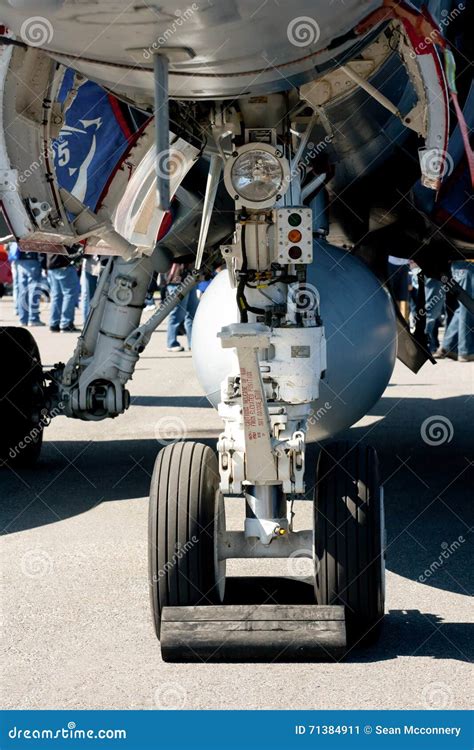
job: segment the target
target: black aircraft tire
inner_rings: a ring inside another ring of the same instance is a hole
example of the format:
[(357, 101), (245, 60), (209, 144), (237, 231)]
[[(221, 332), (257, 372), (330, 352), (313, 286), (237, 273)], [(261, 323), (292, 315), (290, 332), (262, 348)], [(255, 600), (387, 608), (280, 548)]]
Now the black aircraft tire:
[(42, 445), (44, 424), (44, 386), (40, 355), (36, 342), (28, 330), (18, 327), (0, 327), (0, 349), (2, 365), (0, 369), (0, 465), (9, 464), (20, 467), (28, 467), (33, 465), (39, 457)]
[(378, 636), (384, 613), (384, 572), (383, 503), (380, 488), (378, 458), (374, 448), (342, 441), (330, 444), (322, 449), (318, 460), (314, 509), (315, 559), (315, 591), (317, 603), (324, 605), (340, 604), (345, 606), (348, 639), (349, 644), (373, 642)]
[(219, 473), (216, 455), (209, 447), (199, 443), (187, 442), (167, 446), (157, 455), (150, 490), (149, 521), (149, 573), (151, 601), (156, 633), (160, 638), (161, 613), (164, 606), (183, 606), (216, 604), (219, 600), (215, 569), (215, 542)]

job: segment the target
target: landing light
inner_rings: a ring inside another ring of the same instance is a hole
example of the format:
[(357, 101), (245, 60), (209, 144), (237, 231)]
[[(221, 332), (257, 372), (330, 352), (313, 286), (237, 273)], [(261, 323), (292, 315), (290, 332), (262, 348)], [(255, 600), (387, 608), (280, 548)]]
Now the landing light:
[(226, 163), (224, 179), (227, 190), (233, 197), (238, 207), (244, 207), (258, 209), (272, 207), (286, 191), (289, 185), (289, 167), (287, 161), (275, 146), (263, 143), (250, 143), (238, 148)]

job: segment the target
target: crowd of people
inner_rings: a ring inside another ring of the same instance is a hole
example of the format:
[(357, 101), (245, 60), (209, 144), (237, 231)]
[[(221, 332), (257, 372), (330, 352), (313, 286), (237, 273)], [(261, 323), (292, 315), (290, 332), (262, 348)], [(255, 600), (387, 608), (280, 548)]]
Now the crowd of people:
[[(171, 311), (168, 318), (167, 335), (167, 350), (172, 353), (178, 353), (184, 351), (185, 347), (179, 342), (179, 336), (185, 336), (188, 350), (191, 350), (191, 339), (194, 317), (201, 297), (211, 282), (212, 278), (222, 269), (219, 264), (212, 271), (203, 273), (197, 285), (189, 291), (182, 301)], [(162, 273), (155, 276), (149, 288), (147, 298), (147, 306), (152, 309), (155, 307), (154, 292), (159, 291), (161, 304), (165, 301), (166, 297), (175, 293), (191, 271), (191, 264), (174, 263), (167, 274)]]
[[(16, 314), (21, 325), (35, 327), (48, 325), (52, 332), (76, 332), (75, 318), (77, 310), (81, 309), (83, 322), (87, 319), (91, 300), (96, 290), (98, 279), (107, 259), (103, 257), (63, 254), (43, 254), (23, 250), (16, 241), (4, 245), (0, 244), (0, 297), (2, 289), (11, 289), (13, 296)], [(185, 347), (179, 343), (179, 336), (186, 335), (187, 349), (191, 348), (192, 325), (200, 298), (214, 275), (221, 269), (218, 267), (210, 273), (204, 274), (199, 282), (173, 310), (168, 317), (167, 348), (170, 353), (183, 352)], [(159, 303), (163, 303), (169, 294), (173, 294), (191, 271), (190, 265), (174, 263), (168, 274), (155, 274), (149, 286), (145, 306), (149, 312), (156, 308), (155, 294), (159, 291)], [(49, 320), (47, 325), (41, 318), (41, 299), (49, 300)]]
[[(87, 318), (100, 273), (108, 259), (95, 256), (60, 254), (42, 254), (22, 250), (16, 242), (0, 245), (0, 289), (11, 287), (13, 295), (16, 314), (21, 325), (33, 327), (47, 325), (41, 320), (40, 303), (43, 298), (50, 300), (48, 326), (52, 332), (74, 332), (78, 330), (75, 324), (76, 312), (80, 306), (83, 322)], [(436, 279), (424, 277), (425, 298), (424, 315), (427, 346), (435, 359), (449, 358), (459, 362), (474, 362), (474, 316), (453, 296), (451, 284)], [(389, 282), (393, 296), (403, 317), (414, 327), (420, 314), (418, 307), (418, 277), (420, 270), (412, 260), (389, 256)], [(191, 348), (192, 325), (200, 298), (216, 273), (222, 270), (219, 266), (203, 276), (200, 281), (170, 313), (167, 326), (167, 350), (171, 353), (181, 353), (186, 348), (180, 343), (179, 336), (185, 337), (187, 348)], [(167, 296), (175, 292), (191, 271), (190, 265), (174, 263), (168, 273), (155, 274), (150, 284), (145, 304), (147, 311), (153, 311), (156, 307), (155, 295), (159, 295), (159, 304), (164, 302)], [(452, 277), (470, 296), (474, 297), (474, 261), (463, 260), (452, 263)], [(444, 326), (444, 335), (440, 342), (440, 331)]]
[[(428, 348), (435, 359), (452, 359), (459, 362), (474, 362), (474, 315), (468, 311), (467, 307), (458, 301), (453, 293), (453, 284), (436, 279), (424, 277), (425, 302), (424, 309), (424, 327)], [(411, 260), (389, 256), (389, 281), (393, 295), (403, 316), (414, 329), (419, 315), (418, 294), (420, 268)], [(474, 298), (474, 261), (464, 260), (452, 262), (452, 277), (470, 296)], [(440, 341), (440, 331), (444, 326), (444, 336)]]
[(41, 318), (41, 299), (49, 299), (49, 327), (52, 332), (76, 332), (75, 317), (80, 301), (83, 309), (83, 316), (87, 316), (90, 296), (87, 292), (90, 285), (88, 281), (87, 263), (78, 260), (78, 256), (62, 254), (43, 254), (22, 249), (18, 243), (10, 242), (6, 247), (6, 252), (12, 292), (15, 306), (15, 312), (21, 325), (32, 327), (47, 325)]

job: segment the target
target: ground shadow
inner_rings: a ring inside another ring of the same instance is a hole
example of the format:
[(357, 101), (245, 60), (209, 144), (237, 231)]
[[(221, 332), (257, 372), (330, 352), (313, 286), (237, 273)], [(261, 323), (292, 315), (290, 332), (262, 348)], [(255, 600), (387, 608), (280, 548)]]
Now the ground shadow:
[(131, 406), (161, 407), (162, 408), (207, 408), (212, 409), (207, 398), (204, 396), (137, 396), (131, 398)]
[[(348, 647), (347, 651), (334, 657), (353, 663), (365, 663), (391, 660), (403, 656), (417, 656), (471, 662), (474, 657), (474, 625), (470, 623), (447, 622), (437, 615), (414, 610), (389, 610), (383, 620), (378, 639), (366, 646), (356, 643)], [(226, 593), (225, 604), (242, 605), (257, 605), (279, 604), (283, 605), (306, 604), (314, 604), (314, 590), (312, 584), (288, 578), (266, 577), (230, 577), (226, 583)], [(320, 649), (316, 649), (317, 655), (314, 660), (333, 660), (330, 652), (322, 656)], [(226, 661), (225, 653), (221, 654), (216, 650), (216, 661)], [(283, 651), (278, 661), (293, 661), (301, 659), (286, 659)], [(311, 661), (311, 656), (306, 653), (300, 657), (306, 661)], [(255, 661), (255, 657), (248, 660)]]
[[(464, 397), (441, 399), (396, 399), (386, 394), (369, 413), (381, 419), (366, 426), (349, 429), (339, 437), (355, 441), (363, 440), (377, 447), (384, 482), (387, 536), (387, 568), (401, 576), (435, 587), (463, 594), (471, 592), (473, 574), (468, 550), (471, 542), (472, 512), (469, 489), (473, 486), (471, 431), (472, 420), (468, 418), (468, 399)], [(0, 529), (6, 534), (60, 521), (71, 516), (86, 512), (102, 502), (147, 497), (154, 462), (161, 445), (154, 440), (64, 441), (48, 442), (47, 430), (42, 458), (35, 469), (18, 471), (13, 467), (0, 470)], [(422, 435), (425, 420), (437, 415), (449, 419), (452, 429), (444, 444), (428, 444)], [(309, 496), (314, 483), (316, 459), (321, 446), (313, 443), (308, 449), (306, 478)], [(217, 431), (200, 429), (194, 437), (214, 447)], [(183, 402), (181, 398), (162, 398), (162, 405), (172, 408)], [(200, 397), (189, 397), (188, 401), (200, 401)], [(78, 423), (77, 432), (80, 437), (82, 426)]]

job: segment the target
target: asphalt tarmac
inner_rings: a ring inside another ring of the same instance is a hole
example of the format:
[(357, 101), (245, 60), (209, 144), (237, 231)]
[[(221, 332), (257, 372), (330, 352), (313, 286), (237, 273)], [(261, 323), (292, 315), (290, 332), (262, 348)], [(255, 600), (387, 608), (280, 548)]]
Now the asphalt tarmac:
[[(124, 416), (96, 424), (59, 417), (47, 428), (42, 456), (35, 469), (19, 472), (4, 468), (0, 474), (2, 605), (1, 707), (35, 709), (369, 709), (466, 708), (473, 705), (471, 666), (474, 641), (472, 621), (472, 534), (473, 448), (472, 444), (474, 365), (447, 361), (425, 365), (417, 376), (398, 363), (387, 390), (369, 414), (341, 437), (371, 442), (379, 452), (384, 483), (387, 535), (387, 613), (379, 643), (369, 648), (354, 648), (343, 661), (335, 663), (221, 664), (163, 664), (151, 621), (147, 575), (147, 496), (154, 462), (163, 433), (213, 443), (222, 425), (216, 413), (208, 406), (195, 377), (190, 353), (168, 354), (163, 329), (158, 330), (141, 359), (130, 387), (133, 405)], [(75, 334), (54, 334), (45, 328), (33, 329), (46, 365), (69, 358), (75, 345)], [(284, 560), (275, 572), (270, 563), (233, 562), (229, 572), (234, 575), (290, 573)], [(1, 300), (0, 325), (15, 324), (11, 301)], [(226, 508), (231, 525), (242, 523), (239, 505)], [(300, 527), (310, 515), (310, 502), (297, 504)], [(435, 434), (426, 430), (442, 416), (443, 429)], [(317, 444), (308, 451), (309, 471), (317, 458)]]

